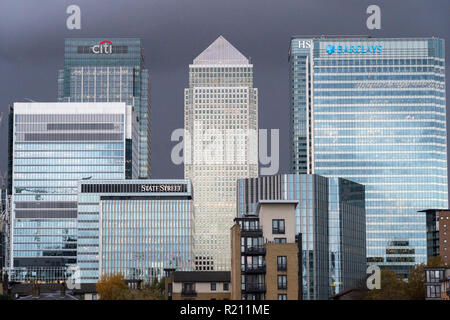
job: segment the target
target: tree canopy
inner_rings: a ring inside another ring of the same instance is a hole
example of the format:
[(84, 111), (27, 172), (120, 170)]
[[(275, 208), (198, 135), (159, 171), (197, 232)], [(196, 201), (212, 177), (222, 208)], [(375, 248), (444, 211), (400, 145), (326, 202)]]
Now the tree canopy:
[(426, 296), (425, 280), (425, 267), (439, 267), (444, 265), (443, 261), (441, 256), (436, 256), (429, 259), (426, 265), (424, 264), (417, 264), (414, 269), (411, 270), (407, 281), (402, 280), (395, 272), (389, 269), (385, 269), (381, 270), (381, 288), (369, 291), (366, 296), (366, 299), (375, 300), (424, 300)]
[(97, 290), (101, 300), (164, 300), (164, 278), (160, 281), (155, 277), (151, 283), (143, 283), (136, 289), (131, 289), (126, 283), (122, 275), (120, 274), (112, 274), (110, 275), (106, 274), (101, 277), (96, 286)]
[(127, 300), (129, 293), (129, 288), (126, 284), (121, 274), (104, 274), (101, 278), (96, 285), (97, 292), (100, 296), (100, 300)]

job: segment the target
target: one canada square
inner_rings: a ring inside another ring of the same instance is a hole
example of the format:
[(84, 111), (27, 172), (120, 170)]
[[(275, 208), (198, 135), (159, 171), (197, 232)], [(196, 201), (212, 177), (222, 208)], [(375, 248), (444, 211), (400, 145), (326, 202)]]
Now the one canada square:
[(402, 275), (406, 275), (413, 265), (427, 261), (426, 221), (425, 214), (417, 211), (429, 208), (448, 208), (447, 181), (447, 161), (444, 40), (436, 38), (374, 38), (357, 36), (327, 37), (296, 37), (291, 38), (290, 50), (291, 102), (291, 168), (294, 173), (312, 173), (334, 177), (342, 177), (365, 185), (366, 197), (366, 210), (367, 252), (368, 262), (392, 269)]
[(185, 89), (185, 178), (192, 181), (194, 193), (195, 227), (195, 266), (197, 270), (230, 270), (230, 229), (236, 216), (236, 189), (237, 179), (258, 176), (258, 148), (257, 139), (258, 117), (258, 90), (253, 87), (253, 64), (224, 38), (220, 36), (189, 65), (189, 88)]

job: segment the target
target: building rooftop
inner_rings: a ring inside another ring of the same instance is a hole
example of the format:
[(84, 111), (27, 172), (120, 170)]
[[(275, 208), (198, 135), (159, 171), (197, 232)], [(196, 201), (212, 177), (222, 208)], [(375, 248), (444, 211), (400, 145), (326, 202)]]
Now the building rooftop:
[(300, 38), (301, 39), (330, 39), (349, 38), (371, 38), (371, 36), (365, 35), (293, 35), (295, 36), (291, 36), (291, 40), (294, 39)]
[(229, 64), (238, 65), (244, 65), (249, 64), (249, 60), (241, 53), (230, 43), (222, 36), (220, 36), (209, 46), (199, 55), (195, 58), (193, 64), (196, 65), (231, 65)]
[(407, 40), (412, 39), (416, 40), (433, 39), (439, 39), (441, 38), (435, 36), (421, 37), (374, 37), (367, 35), (293, 35), (292, 37), (291, 35), (291, 40), (298, 39), (325, 39), (323, 40), (332, 39), (360, 39), (383, 40)]
[(300, 202), (299, 200), (259, 200), (257, 204), (257, 207), (256, 212), (259, 213), (260, 208), (262, 204), (280, 204), (293, 205), (297, 206)]
[(425, 210), (421, 210), (417, 212), (424, 212), (428, 213), (429, 212), (444, 211), (450, 211), (450, 209), (423, 209)]
[(80, 300), (75, 297), (71, 295), (66, 293), (65, 296), (61, 296), (59, 292), (55, 292), (57, 293), (48, 293), (40, 294), (39, 296), (35, 297), (34, 297), (31, 295), (25, 296), (18, 299), (16, 300)]

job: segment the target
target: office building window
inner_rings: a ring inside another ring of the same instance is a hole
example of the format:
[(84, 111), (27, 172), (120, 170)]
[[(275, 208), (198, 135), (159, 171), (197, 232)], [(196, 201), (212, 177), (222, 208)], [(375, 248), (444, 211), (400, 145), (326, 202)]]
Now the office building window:
[(277, 281), (278, 287), (279, 290), (283, 290), (287, 289), (287, 276), (285, 275), (278, 275)]
[(211, 291), (216, 291), (216, 283), (211, 283)]
[(283, 219), (273, 219), (272, 222), (272, 233), (275, 234), (284, 234), (285, 232), (285, 220)]
[(286, 271), (287, 269), (287, 257), (285, 256), (278, 256), (277, 259), (277, 270), (280, 271)]
[(287, 294), (278, 294), (278, 300), (287, 300)]
[(227, 282), (225, 283), (223, 283), (223, 289), (224, 291), (228, 291), (229, 289), (229, 283)]
[(283, 244), (287, 243), (287, 242), (286, 238), (274, 238), (274, 242), (278, 244)]

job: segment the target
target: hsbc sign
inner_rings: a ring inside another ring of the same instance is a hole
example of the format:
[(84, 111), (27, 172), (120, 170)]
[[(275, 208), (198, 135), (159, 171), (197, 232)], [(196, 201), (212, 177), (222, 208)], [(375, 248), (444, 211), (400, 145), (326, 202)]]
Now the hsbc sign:
[(305, 49), (307, 48), (311, 48), (312, 44), (312, 41), (310, 40), (299, 40), (298, 44), (298, 48), (302, 48)]
[(100, 44), (92, 46), (91, 51), (92, 49), (92, 53), (97, 54), (112, 54), (112, 42), (107, 40), (103, 40), (105, 41), (100, 42)]

